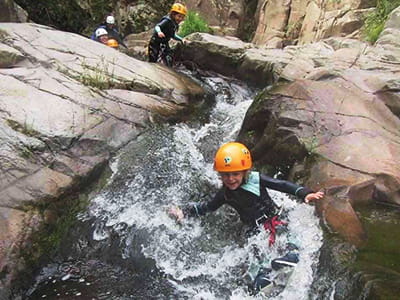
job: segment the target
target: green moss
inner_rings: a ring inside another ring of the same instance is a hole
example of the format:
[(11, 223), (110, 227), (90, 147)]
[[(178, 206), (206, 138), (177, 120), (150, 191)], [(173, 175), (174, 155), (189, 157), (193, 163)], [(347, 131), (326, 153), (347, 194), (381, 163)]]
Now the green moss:
[(400, 5), (400, 0), (378, 0), (376, 9), (366, 17), (364, 25), (362, 31), (364, 39), (372, 43), (376, 42), (384, 28), (386, 22), (390, 13), (396, 8)]
[[(45, 260), (53, 255), (58, 249), (65, 236), (78, 221), (78, 214), (86, 210), (89, 203), (89, 194), (93, 192), (100, 191), (106, 184), (111, 174), (110, 168), (102, 168), (93, 172), (92, 176), (88, 178), (77, 187), (75, 192), (56, 201), (54, 200), (50, 202), (45, 200), (24, 206), (22, 209), (40, 217), (42, 221), (40, 226), (36, 232), (32, 232), (29, 239), (25, 242), (26, 246), (21, 248), (20, 256), (25, 262), (27, 266), (27, 270), (32, 267), (36, 267), (41, 260)], [(79, 189), (79, 186), (85, 186), (86, 188), (82, 190)], [(52, 214), (54, 217), (49, 219), (48, 214)]]
[(77, 221), (77, 217), (78, 213), (82, 212), (88, 206), (89, 200), (87, 195), (78, 195), (80, 196), (70, 198), (63, 201), (63, 207), (61, 211), (59, 207), (52, 208), (52, 205), (51, 205), (45, 209), (41, 208), (41, 214), (43, 214), (45, 210), (54, 210), (54, 212), (58, 212), (59, 217), (54, 224), (50, 224), (46, 225), (43, 231), (39, 234), (36, 242), (38, 251), (42, 255), (48, 255), (56, 250), (59, 246), (62, 240), (65, 235), (74, 225)]

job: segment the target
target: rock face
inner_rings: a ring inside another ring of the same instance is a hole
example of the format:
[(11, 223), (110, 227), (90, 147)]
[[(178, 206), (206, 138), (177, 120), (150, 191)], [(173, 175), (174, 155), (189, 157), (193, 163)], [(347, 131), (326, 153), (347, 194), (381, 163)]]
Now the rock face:
[[(338, 232), (355, 244), (360, 245), (366, 237), (353, 207), (377, 201), (400, 205), (400, 169), (397, 162), (400, 154), (399, 85), (399, 19), (400, 7), (392, 13), (384, 31), (375, 45), (371, 46), (355, 40), (342, 38), (332, 38), (308, 45), (287, 47), (283, 50), (275, 49), (258, 49), (237, 40), (200, 34), (192, 34), (182, 51), (185, 58), (192, 60), (202, 68), (214, 70), (226, 75), (235, 76), (259, 87), (270, 86), (259, 94), (247, 113), (238, 139), (250, 147), (256, 163), (272, 165), (278, 170), (291, 170), (287, 174), (294, 180), (301, 180), (315, 190), (326, 188), (327, 196), (317, 206), (318, 211), (333, 230)], [(223, 62), (216, 65), (213, 61)]]
[(226, 0), (206, 1), (190, 0), (186, 2), (188, 9), (197, 13), (204, 19), (205, 19), (209, 26), (214, 29), (214, 34), (227, 35), (236, 36), (240, 21), (243, 16), (243, 0)]
[(78, 35), (59, 31), (44, 26), (31, 24), (0, 23), (0, 167), (0, 263), (1, 283), (8, 287), (16, 273), (24, 266), (23, 260), (17, 256), (20, 248), (30, 246), (24, 243), (32, 232), (39, 228), (48, 215), (37, 208), (48, 205), (68, 193), (104, 165), (112, 153), (137, 137), (156, 116), (167, 118), (184, 108), (188, 104), (203, 99), (204, 90), (192, 80), (169, 69), (137, 60), (111, 48)]
[(376, 5), (376, 1), (366, 0), (322, 1), (324, 0), (309, 1), (307, 0), (263, 0), (258, 2), (257, 12), (258, 22), (257, 28), (252, 42), (258, 45), (264, 46), (268, 48), (282, 48), (286, 43), (305, 44), (318, 41), (325, 38), (332, 37), (355, 37), (359, 35), (359, 30), (363, 24), (363, 19), (371, 10)]
[(0, 22), (27, 22), (28, 18), (27, 14), (21, 7), (14, 3), (14, 1), (10, 0), (1, 0), (0, 3)]

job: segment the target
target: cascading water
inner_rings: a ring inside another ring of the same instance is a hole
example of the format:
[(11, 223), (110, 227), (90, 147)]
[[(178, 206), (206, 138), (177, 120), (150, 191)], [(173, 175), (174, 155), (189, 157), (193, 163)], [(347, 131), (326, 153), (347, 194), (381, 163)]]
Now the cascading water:
[[(268, 247), (268, 234), (263, 232), (248, 239), (244, 237), (242, 225), (233, 209), (226, 207), (201, 218), (185, 219), (182, 224), (178, 224), (168, 216), (167, 211), (171, 206), (182, 206), (191, 202), (210, 199), (221, 184), (212, 167), (213, 154), (221, 143), (234, 140), (254, 95), (248, 88), (238, 83), (215, 76), (201, 79), (216, 92), (216, 102), (207, 124), (189, 123), (156, 126), (145, 133), (136, 141), (121, 151), (112, 164), (113, 173), (106, 188), (92, 198), (88, 211), (80, 216), (82, 229), (75, 228), (75, 240), (70, 247), (65, 246), (64, 262), (47, 266), (42, 272), (30, 293), (31, 299), (55, 296), (59, 299), (68, 299), (67, 294), (90, 299), (263, 299), (265, 295), (250, 296), (244, 278), (247, 271), (254, 269), (260, 265), (260, 256), (253, 249), (259, 249), (264, 263), (270, 268), (270, 260), (283, 255), (288, 241), (297, 243), (300, 253), (300, 261), (294, 269), (271, 273), (276, 286), (268, 297), (275, 299), (307, 299), (322, 243), (322, 233), (312, 206), (297, 203), (284, 194), (271, 191), (272, 198), (286, 209), (289, 222), (289, 232), (278, 236), (274, 247)], [(74, 268), (79, 269), (74, 276)]]

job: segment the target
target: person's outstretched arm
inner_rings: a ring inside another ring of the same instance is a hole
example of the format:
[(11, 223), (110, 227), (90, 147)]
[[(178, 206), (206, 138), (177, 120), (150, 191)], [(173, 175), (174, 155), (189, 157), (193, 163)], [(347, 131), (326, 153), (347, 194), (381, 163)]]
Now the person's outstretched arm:
[(268, 188), (279, 191), (287, 193), (293, 195), (307, 203), (323, 198), (324, 194), (323, 191), (315, 192), (308, 188), (289, 181), (273, 178), (263, 174), (260, 174), (260, 178), (262, 185)]
[(173, 217), (179, 222), (182, 222), (185, 217), (198, 217), (204, 215), (209, 212), (215, 211), (225, 203), (224, 192), (222, 188), (214, 197), (213, 199), (209, 201), (196, 203), (187, 205), (182, 208), (177, 207), (173, 207), (169, 209), (168, 214)]

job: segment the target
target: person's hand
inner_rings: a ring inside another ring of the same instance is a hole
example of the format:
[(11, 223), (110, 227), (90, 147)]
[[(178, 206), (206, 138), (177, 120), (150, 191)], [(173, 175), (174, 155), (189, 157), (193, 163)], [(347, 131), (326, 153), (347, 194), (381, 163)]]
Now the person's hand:
[(164, 33), (160, 31), (159, 33), (158, 31), (158, 37), (161, 38), (165, 38), (165, 34)]
[(314, 201), (322, 199), (324, 197), (324, 193), (323, 191), (319, 191), (315, 193), (312, 193), (308, 194), (305, 198), (305, 203), (309, 203)]
[(184, 217), (183, 211), (178, 207), (171, 207), (168, 212), (169, 216), (170, 216), (176, 219), (176, 221), (180, 223), (181, 222), (183, 221)]

